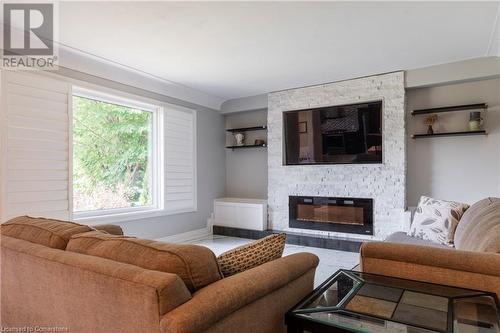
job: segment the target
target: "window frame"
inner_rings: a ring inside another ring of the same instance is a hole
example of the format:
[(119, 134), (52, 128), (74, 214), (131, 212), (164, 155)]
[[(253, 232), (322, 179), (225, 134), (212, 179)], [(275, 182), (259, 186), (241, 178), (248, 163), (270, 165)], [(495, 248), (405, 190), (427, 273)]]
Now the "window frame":
[[(165, 209), (164, 163), (165, 165), (164, 154), (164, 108), (162, 104), (151, 101), (146, 102), (141, 98), (136, 98), (116, 91), (110, 92), (103, 92), (79, 86), (73, 86), (69, 95), (70, 103), (69, 123), (70, 129), (69, 133), (70, 137), (70, 154), (69, 183), (71, 187), (69, 193), (71, 197), (70, 204), (70, 209), (71, 219), (82, 223), (109, 222), (115, 222), (159, 216), (168, 214)], [(92, 99), (107, 103), (116, 104), (140, 110), (147, 112), (151, 112), (152, 116), (151, 147), (150, 151), (151, 165), (151, 183), (152, 205), (142, 206), (118, 208), (76, 212), (75, 213), (73, 205), (73, 105), (72, 101), (74, 96)]]

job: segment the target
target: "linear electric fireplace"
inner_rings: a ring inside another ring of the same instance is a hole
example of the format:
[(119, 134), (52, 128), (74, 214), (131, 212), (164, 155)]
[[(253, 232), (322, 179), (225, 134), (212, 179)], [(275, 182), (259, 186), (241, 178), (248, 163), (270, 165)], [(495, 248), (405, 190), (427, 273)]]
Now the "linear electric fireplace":
[(348, 198), (326, 197), (296, 196), (289, 196), (289, 227), (294, 228), (311, 229), (316, 230), (373, 235), (373, 200), (364, 198)]

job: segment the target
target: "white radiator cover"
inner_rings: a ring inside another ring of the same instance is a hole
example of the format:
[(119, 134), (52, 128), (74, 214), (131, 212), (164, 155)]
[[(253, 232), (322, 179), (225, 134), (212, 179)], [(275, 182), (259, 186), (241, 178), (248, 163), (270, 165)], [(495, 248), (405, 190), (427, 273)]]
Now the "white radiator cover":
[(267, 201), (259, 199), (227, 198), (214, 199), (214, 225), (263, 231), (267, 229)]

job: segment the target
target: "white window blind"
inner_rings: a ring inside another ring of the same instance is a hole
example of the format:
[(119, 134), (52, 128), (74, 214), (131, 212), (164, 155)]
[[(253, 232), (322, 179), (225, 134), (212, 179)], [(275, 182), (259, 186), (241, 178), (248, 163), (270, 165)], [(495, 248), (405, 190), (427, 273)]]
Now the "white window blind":
[(15, 216), (24, 215), (40, 216), (66, 219), (70, 218), (69, 170), (70, 166), (68, 157), (69, 143), (69, 120), (68, 109), (70, 87), (67, 83), (39, 75), (24, 73), (3, 71), (2, 76), (2, 105), (0, 114), (1, 152), (1, 190), (2, 196), (0, 202), (1, 217), (3, 221)]
[(193, 110), (179, 107), (165, 106), (165, 181), (165, 210), (169, 212), (183, 212), (194, 211), (197, 209), (196, 196), (196, 112)]
[[(72, 206), (71, 162), (72, 150), (71, 129), (71, 109), (72, 83), (40, 74), (1, 71), (0, 142), (0, 223), (18, 215), (27, 215), (49, 217), (61, 219), (72, 219)], [(157, 143), (164, 153), (163, 160), (164, 168), (158, 169), (158, 188), (160, 201), (158, 214), (170, 214), (197, 211), (196, 116), (196, 111), (178, 106), (162, 105), (162, 120), (164, 124), (161, 134), (165, 141)]]

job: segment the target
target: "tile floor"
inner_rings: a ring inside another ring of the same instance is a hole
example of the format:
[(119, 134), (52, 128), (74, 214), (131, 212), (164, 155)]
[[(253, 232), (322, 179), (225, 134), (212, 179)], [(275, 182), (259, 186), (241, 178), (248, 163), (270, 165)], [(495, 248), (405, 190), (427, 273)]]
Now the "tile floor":
[[(332, 250), (327, 249), (286, 244), (283, 256), (300, 252), (308, 252), (316, 254), (320, 258), (320, 262), (316, 272), (315, 283), (316, 287), (340, 268), (346, 269), (350, 269), (359, 263), (359, 255), (356, 253)], [(249, 239), (221, 236), (214, 235), (206, 238), (189, 241), (192, 244), (202, 245), (208, 247), (217, 255), (241, 245), (246, 244), (254, 240)]]

